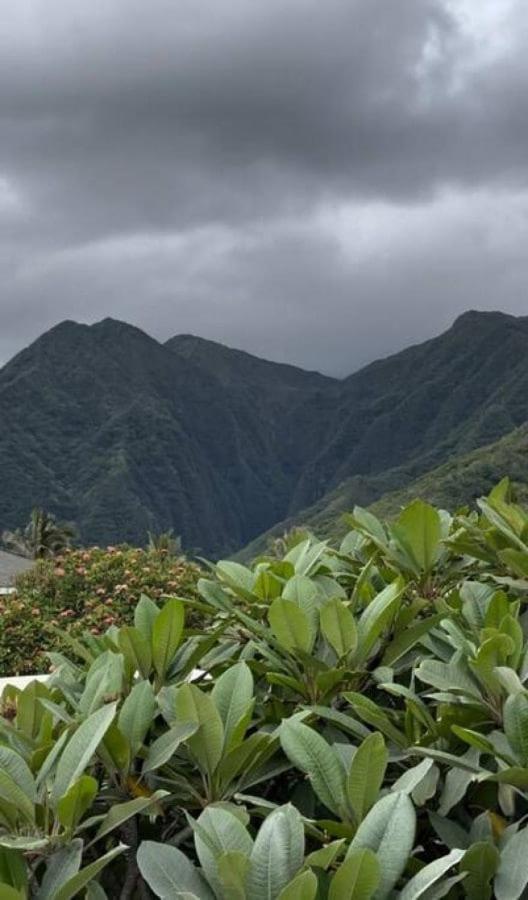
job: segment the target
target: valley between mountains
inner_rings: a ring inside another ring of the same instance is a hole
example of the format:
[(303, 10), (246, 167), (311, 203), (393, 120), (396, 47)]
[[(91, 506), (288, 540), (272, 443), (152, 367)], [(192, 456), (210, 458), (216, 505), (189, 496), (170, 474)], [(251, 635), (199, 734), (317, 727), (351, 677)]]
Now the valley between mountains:
[(175, 530), (187, 551), (216, 558), (233, 554), (250, 544), (249, 553), (262, 549), (268, 537), (296, 524), (308, 525), (323, 537), (332, 536), (337, 514), (358, 505), (372, 505), (389, 515), (417, 494), (449, 509), (474, 500), (507, 473), (523, 493), (528, 474), (528, 318), (472, 311), (463, 314), (446, 333), (368, 366), (342, 380), (261, 359), (197, 337), (181, 334), (162, 344), (133, 326), (110, 319), (91, 326), (66, 321), (49, 331), (0, 370), (0, 525), (12, 529), (26, 522), (31, 508), (39, 504), (60, 518), (76, 522), (83, 543), (145, 542), (147, 531)]

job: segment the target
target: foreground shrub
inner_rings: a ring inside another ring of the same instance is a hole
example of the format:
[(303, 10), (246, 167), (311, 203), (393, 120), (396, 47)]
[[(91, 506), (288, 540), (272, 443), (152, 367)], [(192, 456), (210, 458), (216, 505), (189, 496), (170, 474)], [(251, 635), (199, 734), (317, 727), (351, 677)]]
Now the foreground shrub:
[(104, 549), (67, 550), (54, 559), (39, 560), (30, 571), (17, 578), (17, 593), (0, 599), (0, 673), (5, 674), (23, 674), (46, 670), (45, 651), (65, 647), (64, 633), (75, 637), (87, 631), (96, 634), (104, 632), (110, 625), (132, 623), (135, 606), (143, 592), (156, 600), (163, 595), (180, 595), (193, 598), (200, 568), (181, 557), (175, 557), (162, 550), (146, 550), (124, 546)]
[[(90, 899), (155, 897), (207, 900), (430, 900), (434, 898), (518, 900), (528, 891), (528, 627), (523, 610), (528, 591), (528, 516), (511, 502), (504, 483), (474, 513), (454, 518), (416, 501), (388, 526), (361, 509), (353, 512), (352, 529), (337, 550), (309, 538), (293, 546), (283, 559), (260, 559), (250, 568), (222, 561), (199, 584), (200, 602), (170, 599), (162, 606), (142, 597), (134, 612), (134, 624), (83, 637), (70, 654), (51, 653), (55, 670), (49, 684), (4, 691), (0, 727), (0, 896), (66, 899), (84, 892)], [(198, 607), (207, 626), (196, 632), (185, 627), (185, 617)]]

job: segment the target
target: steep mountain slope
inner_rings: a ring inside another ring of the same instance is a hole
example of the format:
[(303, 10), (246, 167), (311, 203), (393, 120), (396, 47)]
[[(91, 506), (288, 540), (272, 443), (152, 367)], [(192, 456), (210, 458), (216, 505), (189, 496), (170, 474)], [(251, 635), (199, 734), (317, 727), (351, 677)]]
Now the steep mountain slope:
[[(274, 410), (272, 390), (264, 400), (254, 395), (245, 382), (242, 390), (225, 384), (214, 373), (214, 366), (202, 366), (151, 339), (140, 330), (110, 319), (91, 327), (65, 322), (46, 334), (0, 371), (0, 419), (6, 424), (0, 445), (0, 523), (4, 528), (20, 524), (36, 503), (78, 523), (84, 540), (144, 540), (147, 528), (174, 528), (188, 547), (197, 547), (210, 554), (228, 553), (286, 513), (293, 481), (306, 462), (308, 450), (300, 446), (290, 453), (283, 452), (285, 426)], [(319, 376), (284, 367), (292, 385), (289, 401), (278, 405), (277, 413), (287, 406), (294, 422), (296, 408), (332, 381)]]
[(91, 327), (67, 321), (48, 332), (0, 371), (0, 528), (20, 526), (35, 503), (77, 523), (84, 541), (144, 541), (147, 529), (175, 528), (185, 546), (213, 556), (231, 553), (280, 521), (296, 521), (312, 515), (324, 523), (346, 502), (372, 503), (388, 491), (398, 490), (436, 466), (505, 435), (528, 418), (528, 320), (497, 313), (470, 313), (459, 318), (445, 334), (371, 365), (342, 381), (263, 360), (190, 335), (177, 336), (163, 345), (131, 326), (108, 319)]
[[(241, 550), (237, 556), (242, 559), (250, 559), (264, 552), (270, 541), (296, 525), (306, 527), (322, 538), (338, 539), (347, 530), (342, 518), (343, 513), (351, 512), (355, 505), (367, 507), (382, 518), (390, 518), (416, 498), (426, 500), (439, 507), (452, 511), (465, 505), (473, 506), (476, 499), (487, 494), (505, 476), (509, 477), (518, 499), (523, 503), (528, 502), (528, 424), (525, 424), (499, 440), (466, 454), (462, 454), (418, 477), (412, 478), (412, 467), (391, 470), (374, 476), (352, 476), (326, 495), (314, 505), (279, 523)], [(405, 488), (397, 486), (406, 482)]]
[(464, 453), (496, 439), (521, 424), (528, 416), (528, 318), (518, 318), (500, 313), (471, 312), (461, 316), (448, 331), (438, 337), (368, 366), (342, 382), (339, 399), (330, 428), (330, 433), (319, 454), (305, 470), (292, 500), (291, 513), (312, 504), (352, 474), (375, 475), (413, 462), (413, 474), (433, 468), (454, 454)]

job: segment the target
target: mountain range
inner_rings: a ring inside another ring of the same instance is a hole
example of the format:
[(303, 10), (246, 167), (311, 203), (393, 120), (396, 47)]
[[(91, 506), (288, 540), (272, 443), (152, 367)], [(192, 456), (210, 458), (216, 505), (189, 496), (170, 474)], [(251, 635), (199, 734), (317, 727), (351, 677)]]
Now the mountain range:
[(297, 522), (311, 525), (323, 534), (331, 534), (341, 513), (355, 504), (376, 504), (389, 512), (417, 493), (451, 506), (473, 499), (484, 486), (509, 473), (522, 485), (528, 470), (525, 460), (528, 432), (522, 425), (528, 418), (528, 317), (517, 318), (498, 312), (469, 311), (460, 316), (446, 333), (372, 364), (342, 380), (261, 359), (191, 335), (179, 335), (162, 344), (133, 326), (110, 319), (89, 326), (66, 321), (47, 332), (0, 370), (0, 528), (14, 528), (25, 522), (36, 504), (77, 525), (83, 542), (144, 542), (148, 530), (174, 529), (187, 549), (214, 557), (232, 554), (244, 546), (262, 547), (262, 533), (276, 533)]

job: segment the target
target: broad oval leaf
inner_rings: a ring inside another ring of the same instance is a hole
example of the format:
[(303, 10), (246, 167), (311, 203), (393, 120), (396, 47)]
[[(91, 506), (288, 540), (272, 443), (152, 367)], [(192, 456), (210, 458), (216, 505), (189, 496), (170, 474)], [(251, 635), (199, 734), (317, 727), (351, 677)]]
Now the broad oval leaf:
[(144, 680), (135, 685), (125, 700), (118, 715), (117, 724), (120, 731), (129, 742), (132, 754), (134, 757), (142, 746), (146, 735), (154, 720), (157, 709), (156, 700), (153, 688), (149, 681)]
[(241, 853), (245, 857), (249, 859), (253, 846), (253, 842), (248, 832), (238, 817), (227, 809), (221, 807), (209, 806), (202, 813), (194, 826), (196, 851), (200, 863), (208, 882), (218, 896), (222, 895), (223, 886), (218, 864), (219, 857), (223, 854), (233, 852)]
[(315, 900), (318, 887), (317, 877), (309, 870), (297, 875), (290, 884), (285, 887), (279, 895), (278, 900)]
[(82, 715), (88, 715), (110, 700), (115, 700), (122, 690), (124, 670), (124, 659), (122, 654), (107, 651), (95, 659), (88, 672), (84, 691), (79, 702), (79, 710)]
[(10, 776), (12, 779), (24, 793), (31, 803), (36, 802), (36, 787), (33, 775), (29, 767), (21, 755), (9, 747), (5, 746), (0, 746), (0, 769)]
[(400, 900), (417, 900), (426, 896), (429, 890), (455, 865), (461, 860), (464, 855), (464, 850), (459, 849), (455, 849), (445, 856), (435, 860), (427, 865), (409, 881), (403, 890), (400, 895)]
[(66, 793), (59, 801), (57, 805), (57, 816), (64, 828), (74, 830), (95, 799), (99, 786), (96, 780), (92, 777), (88, 775), (81, 775), (79, 779), (72, 785)]
[(248, 665), (243, 661), (239, 661), (228, 669), (218, 678), (212, 691), (211, 696), (220, 714), (224, 727), (225, 747), (229, 746), (230, 740), (240, 720), (248, 708), (253, 696), (253, 677)]
[(358, 643), (358, 633), (354, 618), (351, 612), (339, 598), (329, 599), (320, 609), (320, 624), (323, 635), (334, 650), (339, 658), (355, 651)]
[(58, 889), (62, 886), (79, 871), (82, 859), (83, 841), (79, 839), (73, 839), (70, 843), (61, 848), (49, 857), (41, 884), (36, 896), (36, 900), (53, 900)]
[(70, 787), (84, 771), (94, 754), (115, 716), (116, 704), (112, 703), (99, 709), (86, 719), (78, 728), (66, 745), (58, 762), (55, 779), (51, 795), (51, 803), (55, 806), (66, 793)]
[(376, 854), (368, 848), (354, 850), (348, 854), (346, 860), (339, 868), (332, 879), (328, 895), (328, 900), (370, 900), (380, 883), (380, 865)]
[(526, 827), (509, 838), (501, 852), (499, 864), (494, 882), (494, 891), (496, 900), (516, 900), (521, 897), (528, 883), (528, 827)]
[(197, 733), (187, 739), (187, 744), (203, 771), (211, 775), (216, 769), (222, 757), (224, 741), (224, 730), (221, 718), (216, 706), (210, 695), (203, 692), (196, 685), (186, 684), (176, 689), (174, 693), (174, 707), (177, 719), (183, 722), (195, 722), (199, 727)]
[(363, 612), (358, 623), (358, 649), (356, 655), (359, 663), (365, 661), (381, 635), (395, 614), (405, 588), (405, 584), (402, 578), (398, 577), (395, 581), (388, 585), (370, 602)]
[(468, 900), (491, 900), (492, 896), (491, 882), (494, 877), (498, 867), (500, 858), (499, 850), (492, 844), (486, 841), (482, 841), (473, 844), (465, 853), (460, 868), (467, 873), (464, 883), (464, 891)]
[(154, 623), (160, 612), (156, 604), (149, 598), (143, 594), (136, 606), (134, 612), (134, 625), (141, 634), (143, 638), (150, 643), (152, 638), (152, 631)]
[(129, 663), (133, 671), (138, 671), (144, 679), (149, 677), (152, 664), (152, 656), (150, 639), (143, 635), (139, 629), (131, 626), (124, 626), (119, 629), (118, 643), (121, 651)]
[(293, 652), (298, 648), (307, 653), (311, 651), (315, 638), (315, 630), (305, 612), (293, 601), (277, 598), (271, 604), (268, 615), (271, 628), (277, 640), (286, 651)]
[(262, 824), (256, 837), (250, 859), (250, 866), (247, 881), (247, 895), (257, 900), (277, 900), (280, 893), (292, 880), (303, 866), (304, 852), (304, 829), (300, 813), (289, 803), (273, 811)]
[(184, 854), (177, 848), (172, 846), (150, 841), (142, 841), (137, 854), (137, 861), (141, 874), (155, 895), (163, 900), (170, 900), (184, 893), (193, 894), (201, 900), (214, 900), (213, 895), (198, 871)]
[(112, 861), (127, 848), (121, 844), (99, 858), (78, 872), (70, 878), (57, 890), (53, 896), (53, 900), (71, 900), (98, 875), (101, 870)]
[(182, 742), (194, 735), (200, 726), (195, 722), (180, 722), (164, 733), (149, 746), (147, 755), (142, 770), (143, 774), (158, 769), (170, 760)]
[(405, 556), (415, 574), (429, 574), (440, 557), (442, 533), (441, 520), (438, 511), (432, 506), (417, 499), (404, 509), (392, 527), (392, 533), (404, 551)]
[(514, 694), (509, 696), (504, 705), (503, 714), (504, 728), (509, 744), (521, 763), (525, 766), (528, 764), (528, 697), (524, 692)]
[(359, 827), (352, 841), (346, 859), (356, 850), (367, 848), (376, 853), (381, 869), (380, 883), (375, 896), (384, 899), (394, 887), (405, 868), (413, 846), (416, 826), (416, 815), (412, 802), (405, 793), (391, 793), (380, 799), (369, 812)]
[(352, 760), (347, 778), (346, 788), (348, 799), (357, 822), (361, 822), (364, 817), (376, 801), (382, 784), (388, 760), (388, 752), (383, 737), (378, 731), (367, 737), (358, 748)]
[(340, 760), (334, 750), (318, 733), (295, 718), (282, 722), (280, 733), (280, 739), (283, 750), (290, 760), (300, 769), (308, 775), (311, 784), (320, 801), (330, 810), (337, 815), (341, 817), (345, 803), (345, 773)]
[(174, 599), (170, 599), (165, 604), (155, 619), (152, 625), (152, 657), (155, 670), (160, 678), (164, 677), (176, 653), (182, 636), (184, 623), (184, 607), (181, 601)]

